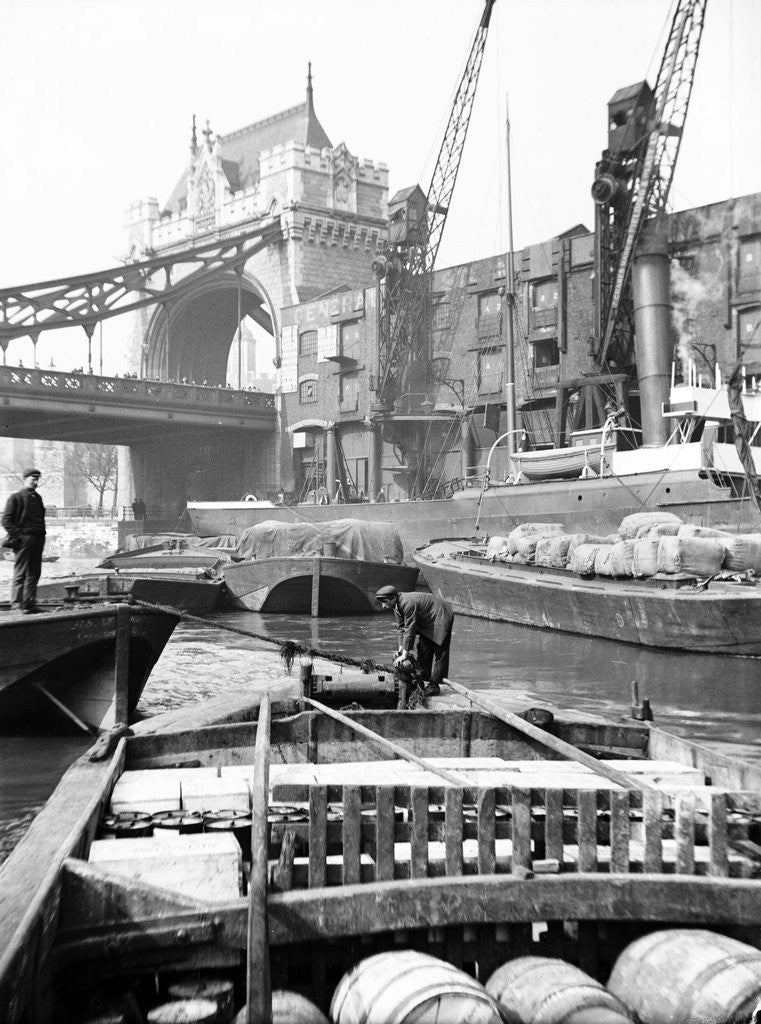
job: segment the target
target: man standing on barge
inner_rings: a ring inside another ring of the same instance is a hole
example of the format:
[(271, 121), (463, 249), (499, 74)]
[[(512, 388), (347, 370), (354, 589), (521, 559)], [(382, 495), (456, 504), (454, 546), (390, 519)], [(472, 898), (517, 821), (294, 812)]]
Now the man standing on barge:
[(441, 682), (449, 673), (449, 654), (454, 617), (453, 610), (448, 603), (423, 592), (412, 592), (400, 593), (392, 586), (384, 586), (377, 591), (376, 598), (383, 608), (393, 608), (399, 645), (394, 663), (397, 668), (412, 651), (417, 639), (416, 658), (425, 684), (424, 695), (429, 696), (439, 695)]
[(41, 611), (36, 602), (37, 585), (41, 574), (42, 556), (46, 537), (45, 508), (37, 489), (41, 473), (38, 469), (30, 468), (23, 472), (24, 487), (10, 496), (0, 521), (8, 536), (7, 544), (15, 553), (15, 563), (12, 581), (11, 610), (21, 610), (26, 614), (33, 614)]

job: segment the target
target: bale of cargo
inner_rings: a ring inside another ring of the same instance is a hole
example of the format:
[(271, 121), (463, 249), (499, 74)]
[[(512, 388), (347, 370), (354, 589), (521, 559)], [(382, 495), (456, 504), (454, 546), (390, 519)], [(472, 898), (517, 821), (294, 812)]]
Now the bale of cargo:
[(595, 574), (600, 576), (611, 577), (618, 575), (613, 559), (613, 550), (616, 545), (602, 545), (599, 548), (595, 557), (594, 568)]
[(729, 937), (700, 929), (668, 929), (654, 932), (631, 943), (619, 956), (607, 984), (607, 989), (622, 1002), (642, 1024), (671, 1024), (677, 1022), (747, 1020), (761, 997), (761, 950)]
[(599, 575), (608, 575), (619, 578), (632, 576), (632, 565), (634, 546), (634, 540), (624, 541), (619, 541), (609, 546), (607, 554), (602, 556), (604, 560), (599, 569), (596, 560), (595, 572)]
[(518, 550), (518, 546), (520, 542), (527, 538), (545, 536), (554, 534), (556, 535), (563, 532), (563, 528), (561, 524), (549, 523), (523, 523), (512, 530), (508, 537), (508, 545), (511, 554), (515, 554)]
[(618, 529), (618, 533), (621, 539), (635, 539), (653, 526), (670, 523), (682, 524), (682, 520), (672, 513), (664, 512), (637, 512), (624, 517)]
[(571, 534), (561, 534), (556, 536), (543, 537), (538, 540), (535, 553), (535, 564), (548, 567), (563, 568), (568, 564), (568, 551), (572, 538)]
[(495, 560), (499, 561), (509, 554), (509, 549), (508, 538), (504, 536), (495, 536), (489, 538), (486, 546), (485, 557), (493, 561)]
[(660, 538), (657, 557), (658, 572), (667, 573), (685, 573), (698, 576), (710, 576), (721, 570), (725, 552), (721, 542), (712, 538), (685, 538), (667, 536)]
[(520, 559), (530, 563), (535, 562), (535, 554), (537, 545), (543, 538), (538, 535), (533, 536), (529, 536), (518, 539), (515, 545), (515, 550), (512, 557), (516, 560)]
[(725, 550), (725, 554), (723, 568), (733, 571), (751, 571), (761, 574), (761, 534), (746, 534), (744, 535), (732, 535), (722, 540)]
[(362, 961), (342, 978), (332, 998), (330, 1016), (334, 1024), (410, 1024), (421, 1021), (464, 1022), (471, 1024), (500, 1024), (503, 1020), (499, 1005), (480, 983), (459, 969), (433, 956), (412, 950), (399, 950), (374, 955)]
[(657, 538), (668, 536), (677, 536), (681, 528), (679, 524), (675, 523), (661, 523), (645, 528), (637, 535), (638, 537)]
[(610, 545), (600, 544), (582, 544), (575, 548), (570, 558), (569, 567), (571, 571), (580, 575), (590, 575), (594, 574), (597, 557), (600, 551), (610, 547)]
[(634, 540), (632, 560), (632, 576), (641, 578), (654, 576), (658, 571), (658, 553), (661, 540), (656, 538)]
[(584, 533), (572, 534), (567, 553), (567, 559), (569, 564), (573, 553), (578, 546), (590, 544), (597, 545), (610, 544), (619, 537), (610, 536), (601, 536)]
[(516, 1024), (630, 1024), (632, 1018), (623, 1004), (601, 984), (576, 967), (559, 959), (524, 955), (499, 967), (486, 983), (486, 990), (505, 1008), (507, 1020)]
[(683, 524), (678, 531), (677, 536), (682, 537), (691, 537), (714, 538), (719, 539), (723, 542), (728, 539), (736, 536), (726, 531), (713, 528), (690, 524)]

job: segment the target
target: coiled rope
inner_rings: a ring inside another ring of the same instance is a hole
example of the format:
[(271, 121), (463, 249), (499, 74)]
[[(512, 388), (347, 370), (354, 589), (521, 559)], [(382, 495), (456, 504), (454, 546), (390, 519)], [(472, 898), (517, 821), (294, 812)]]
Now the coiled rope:
[(358, 659), (335, 653), (330, 653), (302, 645), (292, 640), (284, 640), (256, 633), (256, 632), (192, 614), (175, 607), (147, 602), (133, 598), (128, 602), (132, 606), (137, 606), (147, 610), (173, 615), (183, 621), (187, 621), (262, 641), (280, 648), (280, 655), (286, 670), (289, 674), (298, 655), (302, 655), (312, 660), (318, 658), (342, 665), (357, 667), (365, 674), (380, 673), (393, 674), (393, 668), (377, 662), (370, 658)]

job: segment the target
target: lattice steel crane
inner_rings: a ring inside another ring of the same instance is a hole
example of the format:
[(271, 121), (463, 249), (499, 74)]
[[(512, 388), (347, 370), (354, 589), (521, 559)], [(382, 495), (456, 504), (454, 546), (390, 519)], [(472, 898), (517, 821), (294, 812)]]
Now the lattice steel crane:
[(600, 369), (615, 361), (620, 369), (634, 365), (631, 272), (633, 258), (644, 223), (665, 209), (673, 177), (689, 103), (705, 15), (707, 0), (677, 0), (654, 91), (644, 82), (618, 91), (609, 104), (609, 144), (597, 166), (591, 193), (597, 205), (595, 223), (595, 329), (592, 354)]
[[(390, 207), (389, 236), (384, 253), (372, 266), (380, 279), (379, 334), (377, 371), (371, 377), (371, 388), (376, 394), (373, 412), (393, 412), (395, 399), (402, 393), (402, 377), (410, 364), (419, 364), (430, 386), (430, 333), (424, 322), (432, 272), (455, 184), (470, 120), (494, 0), (486, 0), (484, 8), (456, 94), (427, 195), (417, 186), (399, 193)], [(428, 395), (429, 385), (423, 391)]]

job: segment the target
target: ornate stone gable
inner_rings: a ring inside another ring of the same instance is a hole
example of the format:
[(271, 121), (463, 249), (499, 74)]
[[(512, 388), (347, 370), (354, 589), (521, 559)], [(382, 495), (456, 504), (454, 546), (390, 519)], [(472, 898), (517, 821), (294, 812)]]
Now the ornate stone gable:
[(357, 182), (359, 171), (359, 160), (350, 153), (346, 145), (342, 142), (331, 152), (331, 183), (333, 203), (336, 209), (353, 213), (357, 213)]

